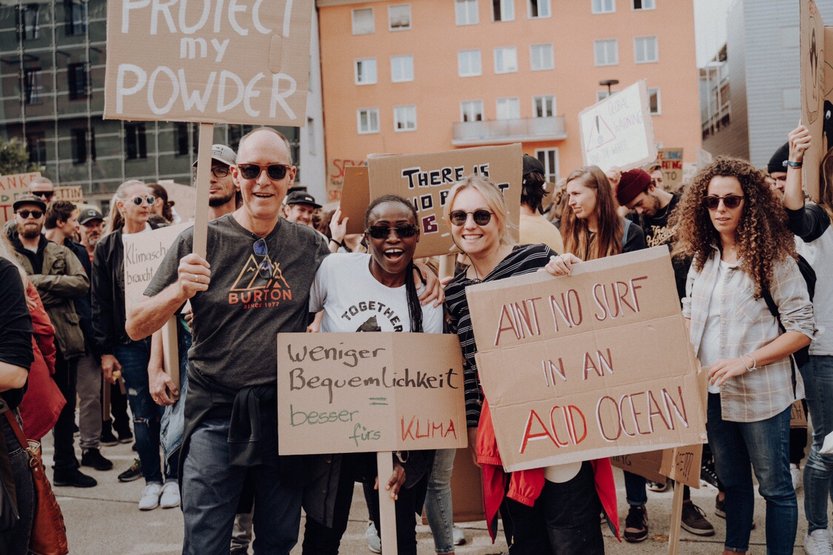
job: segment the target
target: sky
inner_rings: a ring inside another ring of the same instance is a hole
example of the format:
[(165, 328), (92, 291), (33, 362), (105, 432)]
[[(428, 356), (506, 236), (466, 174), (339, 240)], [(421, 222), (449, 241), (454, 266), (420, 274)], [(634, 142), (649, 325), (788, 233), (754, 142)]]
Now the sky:
[(715, 55), (726, 40), (726, 13), (734, 0), (694, 0), (694, 8), (697, 66), (702, 67)]

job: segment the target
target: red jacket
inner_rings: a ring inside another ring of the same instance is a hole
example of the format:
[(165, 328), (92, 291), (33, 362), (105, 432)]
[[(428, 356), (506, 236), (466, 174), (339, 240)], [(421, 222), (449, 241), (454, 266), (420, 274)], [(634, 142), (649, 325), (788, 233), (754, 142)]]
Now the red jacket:
[(66, 401), (52, 377), (55, 372), (55, 361), (56, 351), (54, 343), (54, 329), (46, 312), (36, 288), (30, 281), (26, 283), (27, 305), (31, 316), (33, 332), (32, 339), (34, 359), (29, 371), (27, 390), (19, 407), (24, 434), (27, 438), (39, 440), (53, 428)]
[[(504, 473), (502, 462), (498, 449), (488, 402), (484, 399), (478, 428), (476, 446), (477, 459), (481, 466), (485, 517), (493, 543), (496, 536), (498, 510), (505, 496), (525, 505), (532, 507), (543, 490), (545, 482), (545, 470), (541, 468)], [(610, 460), (605, 458), (591, 461), (594, 473), (596, 490), (615, 537), (620, 540), (620, 534), (617, 507), (616, 491)], [(507, 478), (509, 482), (508, 490), (506, 486)]]

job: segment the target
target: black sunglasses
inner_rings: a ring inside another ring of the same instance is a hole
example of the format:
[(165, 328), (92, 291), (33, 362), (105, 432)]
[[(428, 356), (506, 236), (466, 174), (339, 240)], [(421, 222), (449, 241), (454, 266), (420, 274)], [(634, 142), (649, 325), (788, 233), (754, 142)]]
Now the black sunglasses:
[(30, 215), (35, 219), (39, 219), (44, 215), (43, 211), (37, 210), (30, 210), (24, 209), (17, 212), (23, 219), (28, 219)]
[(418, 227), (413, 224), (400, 223), (394, 226), (377, 225), (369, 226), (366, 230), (367, 235), (374, 239), (387, 239), (391, 231), (395, 232), (399, 238), (408, 238), (413, 237), (418, 234)]
[(156, 199), (152, 194), (147, 196), (137, 196), (132, 199), (133, 204), (137, 206), (141, 206), (143, 202), (149, 205), (153, 205)]
[(54, 192), (52, 191), (41, 191), (37, 192), (32, 192), (33, 195), (45, 199), (50, 199), (54, 196)]
[(268, 246), (264, 238), (259, 238), (253, 245), (253, 251), (255, 255), (264, 258), (258, 265), (258, 273), (262, 279), (271, 279), (273, 274), (274, 268), (268, 256)]
[(479, 209), (472, 212), (468, 212), (461, 210), (457, 210), (451, 211), (449, 215), (451, 223), (456, 226), (461, 226), (465, 224), (469, 214), (471, 214), (475, 223), (480, 226), (488, 225), (491, 220), (492, 212), (484, 209)]
[(722, 199), (724, 206), (728, 209), (735, 209), (740, 205), (744, 197), (742, 196), (729, 194), (731, 195), (721, 196), (709, 195), (705, 197), (704, 202), (705, 206), (710, 210), (717, 210)]
[(238, 164), (237, 167), (243, 178), (248, 179), (254, 179), (258, 178), (263, 170), (265, 169), (269, 178), (273, 180), (280, 180), (285, 177), (290, 166), (283, 164), (270, 164), (266, 166), (261, 166), (257, 164)]

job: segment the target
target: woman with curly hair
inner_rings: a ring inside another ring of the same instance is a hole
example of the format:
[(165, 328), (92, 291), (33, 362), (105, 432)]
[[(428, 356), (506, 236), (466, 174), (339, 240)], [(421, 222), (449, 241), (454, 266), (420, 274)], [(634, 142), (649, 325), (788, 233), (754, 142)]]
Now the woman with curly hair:
[[(708, 370), (708, 437), (720, 480), (726, 490), (725, 507), (727, 526), (724, 554), (747, 552), (752, 522), (754, 495), (750, 464), (758, 480), (760, 494), (765, 498), (767, 553), (792, 553), (796, 532), (798, 509), (789, 469), (789, 432), (790, 408), (803, 384), (791, 366), (790, 355), (809, 343), (814, 334), (813, 311), (804, 279), (798, 269), (793, 234), (787, 229), (785, 212), (767, 186), (764, 174), (745, 161), (721, 157), (700, 172), (686, 190), (672, 222), (678, 226), (676, 250), (693, 258), (683, 301), (683, 315), (690, 320), (690, 339), (703, 368)], [(769, 311), (765, 299), (767, 292), (778, 308), (778, 319)]]

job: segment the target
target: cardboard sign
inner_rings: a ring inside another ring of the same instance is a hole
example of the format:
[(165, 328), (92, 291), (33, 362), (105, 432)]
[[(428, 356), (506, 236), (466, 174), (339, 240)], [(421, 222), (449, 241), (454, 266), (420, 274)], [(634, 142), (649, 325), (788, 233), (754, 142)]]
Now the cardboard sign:
[(41, 172), (29, 172), (31, 173), (16, 174), (0, 176), (0, 191), (6, 191), (14, 189), (22, 189), (27, 187), (30, 182), (36, 178), (41, 177)]
[(326, 191), (327, 195), (326, 202), (337, 202), (342, 198), (342, 194), (344, 182), (348, 168), (355, 167), (366, 167), (367, 163), (366, 160), (332, 159), (328, 165), (327, 171), (328, 175)]
[(661, 167), (664, 185), (665, 190), (674, 192), (680, 190), (683, 184), (683, 148), (660, 148), (657, 153), (657, 160)]
[(144, 299), (144, 292), (163, 260), (165, 255), (178, 235), (192, 224), (179, 224), (139, 233), (122, 234), (124, 249), (124, 268), (125, 302), (127, 310), (131, 309), (136, 303)]
[(822, 19), (815, 2), (811, 0), (799, 2), (800, 40), (801, 109), (801, 122), (810, 130), (812, 141), (810, 148), (805, 152), (802, 170), (802, 184), (813, 200), (819, 201), (819, 165), (825, 151), (823, 142), (824, 124), (823, 110), (824, 106), (824, 68), (825, 54), (824, 41), (825, 33)]
[(348, 217), (346, 230), (348, 234), (360, 234), (364, 232), (364, 219), (367, 208), (370, 203), (370, 195), (368, 173), (367, 167), (363, 166), (346, 167), (344, 178), (342, 193), (340, 201), (340, 207), (342, 211), (342, 218)]
[(0, 225), (2, 225), (9, 221), (14, 219), (13, 204), (18, 195), (28, 194), (28, 188), (24, 187), (20, 188), (10, 189), (0, 191)]
[(83, 203), (84, 201), (83, 192), (81, 186), (63, 186), (55, 188), (55, 193), (53, 197), (53, 202), (58, 200), (71, 202), (75, 204)]
[(693, 352), (680, 310), (669, 252), (664, 246), (580, 263), (569, 277), (554, 278), (544, 271), (466, 288), (478, 351), (476, 358), (482, 387), (491, 406), (497, 441), (505, 467), (511, 471), (701, 443), (705, 442), (704, 375)]
[(179, 216), (182, 222), (192, 222), (195, 216), (195, 212), (197, 191), (196, 187), (178, 184), (170, 180), (164, 180), (159, 182), (165, 189), (168, 194), (168, 200), (174, 202), (173, 209)]
[(642, 80), (580, 112), (579, 123), (583, 155), (585, 165), (597, 165), (605, 172), (615, 168), (623, 171), (653, 162), (658, 156), (654, 138), (653, 126), (646, 83)]
[(669, 477), (679, 483), (700, 489), (700, 470), (702, 454), (702, 443), (670, 449), (630, 454), (611, 457), (612, 465), (655, 482), (663, 482)]
[(300, 127), (306, 123), (306, 102), (308, 93), (311, 19), (313, 8), (311, 0), (240, 0), (225, 2), (174, 2), (111, 0), (108, 5), (104, 118), (111, 119), (240, 123), (256, 125), (282, 125)]
[[(477, 174), (484, 176), (501, 189), (509, 210), (508, 219), (510, 231), (516, 240), (519, 219), (523, 153), (519, 143), (505, 146), (469, 148), (430, 154), (379, 156), (369, 158), (368, 165), (370, 200), (386, 194), (396, 194), (411, 200), (417, 210), (420, 238), (415, 257), (425, 257), (448, 254), (453, 247), (448, 223), (444, 222), (442, 214), (449, 189), (458, 181), (470, 175)], [(363, 219), (364, 213), (363, 209), (359, 218)], [(349, 214), (352, 219), (359, 214)]]
[(279, 452), (283, 455), (411, 450), (464, 447), (467, 443), (461, 351), (456, 335), (400, 333), (278, 333), (278, 404)]

